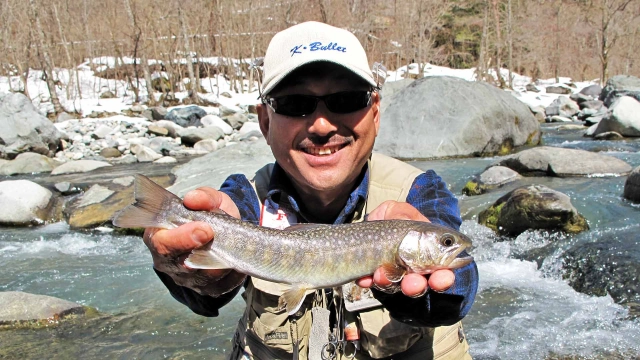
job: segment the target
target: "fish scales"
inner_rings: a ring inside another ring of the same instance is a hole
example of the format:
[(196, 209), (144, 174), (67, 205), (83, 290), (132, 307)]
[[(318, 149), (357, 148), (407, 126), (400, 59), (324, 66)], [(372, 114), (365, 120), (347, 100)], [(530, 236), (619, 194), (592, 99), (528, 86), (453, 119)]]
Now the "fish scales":
[(192, 221), (202, 221), (211, 225), (215, 235), (213, 241), (201, 248), (192, 251), (184, 264), (194, 269), (232, 269), (267, 281), (290, 284), (290, 289), (284, 292), (278, 302), (290, 314), (294, 314), (302, 303), (307, 290), (338, 286), (372, 273), (380, 266), (389, 280), (397, 282), (408, 272), (427, 274), (439, 269), (454, 269), (468, 264), (474, 259), (462, 252), (471, 245), (471, 240), (461, 233), (446, 227), (425, 222), (402, 220), (387, 220), (335, 225), (306, 224), (296, 225), (284, 230), (261, 227), (232, 217), (219, 210), (207, 212), (187, 210), (181, 199), (142, 175), (135, 175), (135, 203), (125, 208), (113, 218), (114, 226), (135, 228), (144, 227), (172, 229)]

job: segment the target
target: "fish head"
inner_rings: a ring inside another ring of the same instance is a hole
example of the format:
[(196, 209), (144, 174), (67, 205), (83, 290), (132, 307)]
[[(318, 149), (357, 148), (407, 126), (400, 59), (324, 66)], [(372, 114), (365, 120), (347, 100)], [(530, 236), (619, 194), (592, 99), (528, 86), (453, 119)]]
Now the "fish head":
[(470, 263), (474, 259), (470, 256), (457, 257), (461, 252), (472, 245), (471, 240), (465, 235), (453, 230), (443, 228), (443, 231), (424, 231), (410, 230), (403, 239), (398, 248), (397, 253), (397, 261), (399, 264), (412, 272), (420, 274), (429, 274), (438, 269), (452, 269), (461, 267)]

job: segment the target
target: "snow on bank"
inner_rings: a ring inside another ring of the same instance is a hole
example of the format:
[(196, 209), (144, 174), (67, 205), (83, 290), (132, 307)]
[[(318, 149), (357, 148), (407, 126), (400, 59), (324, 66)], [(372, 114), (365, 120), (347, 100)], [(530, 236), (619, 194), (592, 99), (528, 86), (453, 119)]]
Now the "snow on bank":
[[(134, 105), (134, 93), (127, 82), (122, 80), (112, 80), (96, 77), (88, 60), (72, 71), (68, 69), (56, 69), (56, 77), (60, 84), (57, 88), (57, 93), (64, 108), (69, 112), (79, 112), (84, 118), (93, 112), (103, 112), (120, 113)], [(233, 92), (230, 81), (219, 75), (214, 77), (201, 79), (202, 88), (206, 90), (207, 94), (201, 94), (202, 98), (229, 107), (245, 107), (259, 102), (256, 82), (252, 87), (250, 93), (248, 81), (244, 81), (242, 85), (246, 92), (242, 93)], [(535, 81), (540, 93), (528, 91), (524, 87), (532, 81), (530, 77), (512, 73), (514, 90), (510, 90), (515, 97), (532, 107), (539, 106), (546, 107), (560, 95), (554, 94), (546, 94), (545, 87), (557, 84), (554, 79)], [(41, 70), (31, 70), (27, 81), (29, 93), (35, 106), (43, 113), (51, 113), (53, 109), (46, 84)], [(467, 69), (453, 69), (430, 64), (426, 64), (423, 70), (424, 76), (452, 76), (471, 81), (476, 80), (475, 68)], [(401, 80), (409, 74), (416, 78), (420, 70), (418, 64), (411, 64), (392, 71), (388, 71), (387, 82)], [(0, 80), (0, 92), (8, 92), (12, 89), (21, 89), (23, 85), (18, 76), (2, 76)], [(116, 65), (116, 59), (112, 57), (101, 57), (90, 60), (92, 64), (101, 70)], [(139, 79), (139, 91), (141, 102), (147, 101), (148, 96), (143, 79)], [(576, 82), (574, 92), (579, 91), (595, 82)], [(108, 91), (114, 93), (117, 98), (101, 99), (100, 95)], [(176, 93), (176, 98), (182, 99), (188, 96), (187, 90)], [(501, 76), (507, 81), (509, 74), (507, 69), (501, 69)], [(217, 64), (218, 58), (203, 59), (213, 64)], [(562, 77), (560, 83), (570, 83), (571, 79)], [(132, 63), (134, 59), (126, 58), (124, 63)], [(164, 76), (160, 73), (155, 73), (153, 77)], [(150, 60), (149, 64), (156, 64), (156, 60)], [(492, 76), (496, 77), (495, 72), (489, 72)], [(75, 85), (78, 81), (80, 86)]]

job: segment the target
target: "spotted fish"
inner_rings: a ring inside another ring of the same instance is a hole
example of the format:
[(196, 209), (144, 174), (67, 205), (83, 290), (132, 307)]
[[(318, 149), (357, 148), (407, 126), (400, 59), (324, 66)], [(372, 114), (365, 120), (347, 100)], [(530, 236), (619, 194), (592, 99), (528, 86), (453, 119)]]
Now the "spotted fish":
[(335, 287), (371, 274), (381, 265), (390, 281), (397, 282), (408, 272), (427, 274), (439, 269), (454, 269), (468, 264), (474, 259), (462, 252), (471, 245), (471, 240), (465, 235), (446, 227), (425, 222), (402, 220), (371, 221), (339, 225), (305, 224), (295, 225), (283, 230), (267, 228), (234, 218), (219, 210), (210, 212), (188, 210), (181, 199), (142, 175), (135, 175), (135, 202), (114, 216), (113, 223), (117, 227), (132, 228), (148, 227), (170, 229), (192, 221), (202, 221), (210, 224), (215, 234), (214, 240), (201, 248), (192, 251), (184, 262), (186, 266), (195, 269), (233, 269), (257, 278), (273, 282), (290, 284), (291, 288), (280, 297), (278, 304), (290, 314), (296, 313), (304, 299), (306, 290)]

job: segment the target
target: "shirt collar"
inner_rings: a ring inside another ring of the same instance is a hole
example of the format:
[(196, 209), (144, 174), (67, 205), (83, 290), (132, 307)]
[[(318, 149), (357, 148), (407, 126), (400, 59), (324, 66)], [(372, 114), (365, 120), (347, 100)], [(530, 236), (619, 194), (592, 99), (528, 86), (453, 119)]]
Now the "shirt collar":
[[(276, 161), (271, 175), (268, 192), (265, 201), (275, 209), (284, 206), (288, 207), (296, 213), (300, 215), (301, 220), (306, 219), (299, 206), (299, 197), (292, 184), (290, 179), (283, 169), (282, 169)], [(365, 203), (368, 192), (369, 182), (369, 167), (367, 163), (363, 169), (362, 173), (359, 177), (358, 184), (350, 194), (346, 204), (338, 216), (334, 221), (334, 225), (344, 223), (352, 219), (357, 209)]]

